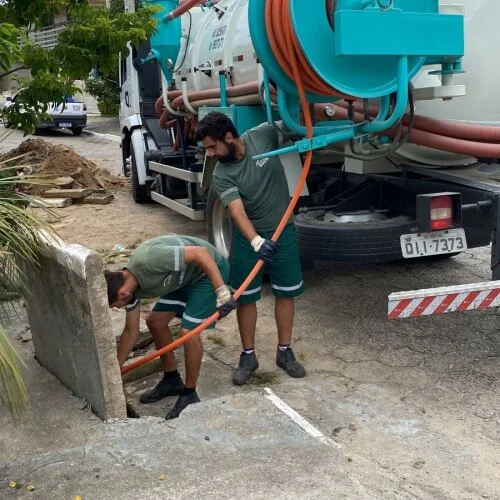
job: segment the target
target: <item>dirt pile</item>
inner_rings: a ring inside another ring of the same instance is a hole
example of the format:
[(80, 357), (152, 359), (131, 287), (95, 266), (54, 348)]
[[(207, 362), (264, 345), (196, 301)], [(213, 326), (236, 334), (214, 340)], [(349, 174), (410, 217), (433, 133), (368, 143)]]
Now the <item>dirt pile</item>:
[[(108, 170), (99, 168), (95, 163), (77, 154), (72, 148), (62, 145), (55, 145), (40, 139), (27, 139), (16, 148), (1, 156), (0, 161), (4, 162), (13, 158), (12, 162), (4, 163), (5, 167), (17, 166), (22, 167), (35, 174), (43, 175), (49, 185), (51, 179), (59, 177), (72, 177), (75, 181), (73, 187), (104, 189), (108, 191), (115, 191), (127, 188), (128, 184), (127, 180), (111, 174)], [(30, 193), (39, 194), (53, 186), (36, 184), (31, 186)]]

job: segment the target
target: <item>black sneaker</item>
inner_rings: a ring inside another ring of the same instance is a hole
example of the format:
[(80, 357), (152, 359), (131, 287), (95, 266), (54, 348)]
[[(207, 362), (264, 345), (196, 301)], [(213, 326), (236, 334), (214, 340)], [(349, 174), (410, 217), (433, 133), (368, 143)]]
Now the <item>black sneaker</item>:
[(140, 403), (147, 404), (156, 402), (167, 396), (175, 396), (180, 395), (184, 387), (183, 381), (180, 376), (170, 379), (163, 379), (151, 390), (142, 394), (139, 399)]
[(180, 414), (188, 405), (200, 402), (200, 400), (196, 392), (194, 392), (188, 395), (180, 395), (175, 405), (171, 411), (166, 415), (165, 420), (169, 420), (177, 418)]
[(244, 352), (241, 353), (238, 367), (235, 370), (233, 376), (233, 383), (236, 385), (242, 385), (248, 382), (251, 375), (258, 367), (258, 361), (255, 352), (248, 354)]
[(276, 358), (276, 362), (277, 366), (285, 370), (287, 374), (294, 378), (301, 378), (305, 376), (306, 372), (304, 368), (296, 359), (292, 349), (288, 348), (282, 352), (278, 347)]

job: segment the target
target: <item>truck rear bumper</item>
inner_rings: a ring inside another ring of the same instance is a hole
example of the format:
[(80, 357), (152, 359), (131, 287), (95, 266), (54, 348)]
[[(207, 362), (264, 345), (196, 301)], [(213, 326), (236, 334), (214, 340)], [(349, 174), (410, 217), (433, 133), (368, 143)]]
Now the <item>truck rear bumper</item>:
[(86, 127), (87, 123), (87, 116), (75, 115), (66, 115), (62, 116), (53, 116), (51, 121), (43, 121), (39, 123), (38, 127), (41, 128), (81, 128)]

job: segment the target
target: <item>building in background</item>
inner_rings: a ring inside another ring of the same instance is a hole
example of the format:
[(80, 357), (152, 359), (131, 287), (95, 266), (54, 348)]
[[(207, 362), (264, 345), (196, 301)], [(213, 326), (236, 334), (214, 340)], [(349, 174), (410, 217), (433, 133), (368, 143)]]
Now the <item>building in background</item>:
[[(37, 31), (29, 31), (26, 33), (32, 42), (44, 48), (50, 49), (56, 45), (58, 36), (66, 24), (71, 20), (68, 15), (66, 7), (62, 6), (59, 11), (53, 13), (47, 26)], [(89, 0), (89, 4), (98, 7), (108, 8), (109, 0)]]
[[(27, 30), (26, 34), (33, 43), (45, 49), (51, 49), (56, 45), (59, 34), (67, 23), (71, 21), (70, 17), (65, 6), (61, 6), (58, 11), (53, 12), (47, 26), (38, 30)], [(3, 78), (0, 78), (0, 92), (6, 95), (10, 95), (17, 90), (19, 85), (16, 78), (30, 78), (30, 70), (20, 69)], [(97, 106), (94, 98), (82, 91), (81, 97), (87, 103), (88, 113), (98, 113)], [(89, 4), (98, 7), (109, 8), (109, 0), (89, 0)], [(75, 82), (76, 86), (83, 88), (83, 82)]]

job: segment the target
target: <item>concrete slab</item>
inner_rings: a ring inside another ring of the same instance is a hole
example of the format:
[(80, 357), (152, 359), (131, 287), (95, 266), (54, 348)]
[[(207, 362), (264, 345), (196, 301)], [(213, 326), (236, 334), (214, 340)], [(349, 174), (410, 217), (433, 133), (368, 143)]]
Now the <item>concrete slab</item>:
[(103, 275), (103, 263), (100, 255), (79, 245), (68, 245), (61, 241), (46, 241), (39, 268), (27, 267), (25, 271), (31, 293), (26, 302), (29, 320), (38, 361), (77, 395), (86, 400), (93, 411), (103, 419), (126, 417), (125, 403), (120, 372), (116, 357), (116, 345), (108, 309), (106, 287)]
[[(34, 361), (27, 343), (20, 351), (28, 367), (27, 376), (31, 405), (24, 422), (16, 427), (5, 413), (0, 416), (0, 428), (10, 439), (0, 441), (0, 497), (7, 499), (36, 499), (67, 500), (79, 495), (85, 500), (94, 499), (104, 500), (185, 499), (199, 498), (218, 499), (247, 498), (257, 499), (374, 498), (366, 487), (350, 476), (351, 464), (337, 447), (323, 443), (306, 432), (266, 398), (263, 390), (242, 393), (196, 404), (185, 410), (179, 419), (167, 422), (162, 418), (150, 417), (103, 423), (86, 408), (83, 401), (73, 396), (50, 374)], [(17, 481), (21, 487), (16, 490), (8, 487), (10, 481)], [(30, 483), (36, 488), (32, 493), (25, 489)], [(380, 484), (391, 485), (382, 477)]]

